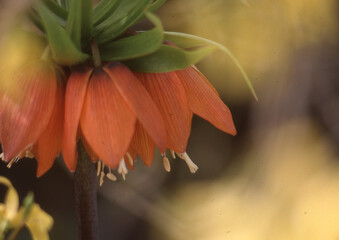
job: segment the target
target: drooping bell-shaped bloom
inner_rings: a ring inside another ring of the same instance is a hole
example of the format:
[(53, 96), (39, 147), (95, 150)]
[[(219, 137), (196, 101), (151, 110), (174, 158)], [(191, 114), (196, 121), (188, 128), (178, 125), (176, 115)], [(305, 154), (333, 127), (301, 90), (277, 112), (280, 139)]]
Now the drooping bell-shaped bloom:
[(76, 148), (77, 140), (81, 137), (89, 154), (96, 157), (93, 160), (100, 160), (110, 168), (116, 168), (119, 164), (119, 169), (125, 168), (125, 163), (124, 158), (129, 149), (130, 143), (135, 131), (136, 126), (136, 122), (141, 125), (148, 135), (163, 153), (166, 148), (166, 134), (164, 124), (160, 113), (156, 105), (149, 94), (140, 82), (127, 67), (119, 63), (111, 63), (99, 68), (87, 68), (85, 67), (74, 69), (69, 77), (66, 89), (65, 106), (65, 114), (64, 131), (62, 145), (62, 149), (65, 162), (69, 169), (74, 171), (76, 167), (77, 155)]
[(52, 165), (56, 156), (60, 153), (61, 147), (61, 139), (63, 124), (64, 100), (64, 87), (61, 79), (58, 78), (55, 68), (49, 63), (43, 60), (36, 60), (24, 64), (19, 68), (9, 74), (6, 74), (6, 79), (1, 79), (1, 83), (6, 85), (1, 87), (0, 98), (0, 138), (3, 150), (2, 157), (4, 161), (9, 162), (9, 167), (14, 162), (23, 157), (32, 157), (32, 152), (38, 160), (37, 176), (40, 176), (48, 170)]
[[(167, 135), (167, 147), (171, 152), (173, 157), (175, 157), (174, 152), (181, 158), (185, 160), (192, 172), (196, 171), (197, 167), (188, 156), (186, 152), (187, 143), (190, 133), (192, 115), (195, 114), (205, 119), (219, 129), (232, 135), (236, 135), (236, 130), (232, 118), (231, 112), (219, 97), (216, 91), (206, 78), (194, 66), (183, 70), (165, 73), (134, 73), (147, 90), (156, 104), (164, 121)], [(133, 139), (131, 145), (144, 160), (147, 165), (151, 164), (154, 152), (154, 143), (142, 126), (137, 125), (135, 134)], [(167, 157), (164, 154), (164, 166), (168, 172), (170, 169)]]

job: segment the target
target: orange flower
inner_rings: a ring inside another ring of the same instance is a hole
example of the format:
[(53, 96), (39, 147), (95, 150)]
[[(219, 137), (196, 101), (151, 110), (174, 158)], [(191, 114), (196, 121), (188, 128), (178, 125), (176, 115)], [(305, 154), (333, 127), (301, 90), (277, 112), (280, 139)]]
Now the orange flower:
[(25, 156), (30, 157), (34, 154), (38, 161), (37, 177), (43, 175), (52, 165), (56, 156), (60, 153), (61, 147), (61, 137), (63, 125), (64, 91), (62, 82), (57, 76), (54, 68), (49, 63), (39, 60), (25, 64), (15, 72), (9, 75), (9, 79), (5, 79), (8, 84), (1, 93), (1, 100), (0, 104), (1, 108), (0, 127), (0, 135), (3, 151), (2, 157), (4, 161), (9, 162), (8, 166), (11, 167), (12, 163)]
[(163, 153), (166, 147), (166, 136), (165, 129), (160, 112), (143, 86), (128, 68), (121, 64), (117, 63), (112, 63), (100, 68), (93, 69), (84, 67), (76, 69), (72, 72), (67, 84), (65, 102), (65, 114), (64, 131), (62, 145), (62, 149), (65, 162), (69, 169), (75, 171), (77, 158), (76, 147), (77, 140), (80, 135), (88, 152), (90, 152), (94, 161), (98, 159), (102, 160), (110, 168), (114, 168), (119, 165), (120, 172), (124, 175), (126, 171), (124, 157), (127, 152), (135, 130), (136, 120), (140, 124), (150, 137), (156, 144)]
[[(236, 130), (233, 122), (231, 113), (227, 107), (221, 100), (213, 87), (203, 75), (195, 68), (195, 67), (191, 67), (186, 69), (178, 71), (165, 73), (134, 73), (147, 90), (156, 104), (164, 121), (167, 135), (167, 148), (171, 150), (172, 155), (175, 159), (175, 151), (180, 158), (185, 160), (189, 167), (191, 172), (195, 172), (198, 168), (191, 160), (186, 152), (187, 143), (190, 133), (192, 114), (196, 114), (208, 121), (216, 127), (223, 131), (232, 135), (236, 135)], [(141, 125), (137, 124), (136, 131), (131, 146), (141, 157), (147, 165), (151, 164), (154, 152), (154, 143)], [(164, 155), (164, 168), (169, 172), (170, 168), (167, 157)]]
[[(159, 148), (163, 156), (165, 170), (170, 171), (169, 161), (166, 155), (166, 148), (170, 150), (175, 159), (175, 153), (187, 163), (192, 173), (198, 169), (186, 153), (187, 142), (190, 134), (192, 115), (196, 114), (205, 119), (221, 130), (235, 136), (236, 132), (230, 111), (223, 103), (215, 90), (208, 81), (194, 66), (183, 70), (165, 73), (132, 73), (125, 65), (118, 63), (107, 64), (100, 68), (92, 68), (84, 66), (73, 69), (67, 83), (66, 90), (57, 76), (54, 68), (43, 60), (27, 64), (22, 70), (12, 75), (11, 82), (17, 88), (9, 87), (5, 88), (1, 95), (0, 137), (4, 151), (3, 158), (10, 165), (15, 161), (25, 156), (32, 157), (32, 153), (38, 159), (38, 166), (37, 175), (40, 176), (50, 168), (61, 149), (66, 164), (72, 172), (76, 169), (77, 157), (76, 142), (80, 137), (93, 161), (101, 160), (105, 165), (100, 165), (102, 179), (104, 166), (111, 168), (119, 167), (118, 170), (124, 177), (127, 172), (126, 164), (133, 169), (133, 163), (138, 153), (147, 166), (152, 163), (155, 146)], [(114, 175), (110, 173), (109, 178), (115, 179)]]

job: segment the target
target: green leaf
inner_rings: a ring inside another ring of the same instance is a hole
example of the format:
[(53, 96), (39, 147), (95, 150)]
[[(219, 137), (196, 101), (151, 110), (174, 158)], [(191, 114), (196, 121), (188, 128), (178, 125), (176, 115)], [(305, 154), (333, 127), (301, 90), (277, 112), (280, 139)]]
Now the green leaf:
[(28, 17), (34, 25), (35, 26), (41, 31), (43, 32), (45, 31), (40, 17), (33, 11), (28, 11), (27, 15)]
[(154, 1), (151, 5), (150, 4), (149, 11), (153, 12), (160, 8), (166, 1), (167, 0), (158, 0)]
[(79, 0), (82, 2), (81, 11), (81, 24), (82, 22), (81, 31), (81, 38), (83, 42), (87, 43), (92, 36), (93, 29), (92, 16), (92, 7), (93, 1), (91, 0)]
[(63, 65), (74, 65), (80, 63), (84, 61), (89, 57), (87, 54), (83, 53), (77, 49), (70, 38), (62, 27), (58, 24), (57, 20), (46, 7), (42, 4), (38, 4), (37, 9), (42, 19), (44, 27), (46, 31), (48, 40), (52, 51), (53, 58), (56, 63)]
[(82, 8), (82, 0), (73, 0), (71, 3), (69, 15), (67, 21), (66, 27), (66, 31), (70, 37), (76, 47), (80, 50), (81, 48), (81, 27), (82, 23), (81, 22), (82, 18), (81, 15), (82, 11), (78, 11)]
[(195, 64), (204, 58), (216, 49), (214, 46), (205, 46), (194, 50), (188, 51), (166, 45), (162, 45), (156, 52), (146, 56), (139, 58), (123, 62), (134, 71), (139, 72), (148, 72), (157, 73), (174, 71), (183, 69)]
[(68, 13), (65, 8), (61, 7), (59, 4), (52, 0), (43, 0), (43, 1), (48, 8), (56, 15), (65, 20), (67, 19), (68, 15)]
[(71, 5), (71, 0), (57, 0), (58, 4), (62, 7), (67, 10), (69, 10)]
[(184, 48), (188, 48), (196, 46), (200, 46), (204, 45), (213, 46), (217, 48), (227, 54), (239, 69), (244, 79), (254, 98), (258, 101), (257, 95), (251, 82), (244, 69), (241, 65), (237, 58), (235, 57), (229, 49), (222, 45), (213, 41), (200, 37), (188, 34), (183, 33), (171, 32), (164, 32), (165, 34), (165, 39), (175, 44), (180, 47)]
[(114, 14), (113, 14), (103, 22), (95, 27), (93, 36), (94, 35), (99, 45), (100, 44), (105, 43), (115, 38), (121, 34), (130, 27), (140, 20), (147, 10), (147, 8), (152, 1), (153, 0), (137, 0), (139, 1), (131, 0), (125, 0), (120, 3)]
[(159, 49), (162, 44), (164, 38), (162, 25), (160, 19), (155, 15), (150, 13), (146, 13), (147, 18), (156, 26), (152, 30), (140, 33), (136, 35), (120, 39), (116, 41), (107, 44), (100, 47), (101, 57), (103, 61), (118, 61), (130, 59), (139, 57), (147, 55), (152, 53)]
[(92, 14), (91, 10), (92, 4), (92, 0), (72, 0), (68, 19), (67, 20), (66, 31), (70, 36), (73, 42), (80, 51), (81, 48), (81, 41), (86, 42), (90, 39), (93, 27), (91, 18)]
[(108, 16), (112, 15), (117, 8), (121, 2), (122, 1), (114, 0), (102, 0), (97, 4), (93, 10), (93, 22), (95, 26), (99, 24), (105, 20)]

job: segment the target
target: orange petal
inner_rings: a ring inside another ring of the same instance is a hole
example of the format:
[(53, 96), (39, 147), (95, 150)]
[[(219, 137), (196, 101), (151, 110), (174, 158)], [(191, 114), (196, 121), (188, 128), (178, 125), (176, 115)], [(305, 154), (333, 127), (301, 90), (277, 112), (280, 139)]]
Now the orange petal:
[(115, 83), (121, 94), (130, 105), (131, 105), (135, 112), (139, 121), (143, 126), (149, 135), (163, 153), (166, 149), (166, 133), (163, 121), (160, 113), (152, 99), (149, 95), (146, 90), (143, 86), (128, 68), (121, 64), (117, 63), (112, 63), (103, 68)]
[(216, 91), (213, 87), (208, 81), (199, 71), (192, 67), (182, 70), (176, 72), (185, 88), (187, 95), (189, 109), (196, 114), (208, 121), (212, 124), (219, 129), (232, 135), (236, 135), (236, 130), (233, 122), (231, 113), (227, 106), (221, 100), (216, 93)]
[(94, 163), (98, 161), (99, 159), (98, 157), (87, 142), (87, 139), (86, 141), (85, 136), (84, 138), (82, 133), (81, 136), (82, 134), (81, 139), (81, 140), (88, 155), (92, 161)]
[(133, 111), (120, 94), (114, 83), (106, 73), (100, 69), (95, 69), (89, 83), (87, 92), (80, 121), (81, 129), (84, 137), (97, 156), (107, 165), (111, 168), (115, 168), (119, 163), (125, 154), (127, 150), (133, 135), (135, 127), (136, 117)]
[(88, 82), (93, 69), (86, 68), (78, 68), (72, 72), (68, 80), (66, 88), (65, 103), (65, 111), (64, 126), (62, 142), (62, 151), (64, 160), (67, 166), (71, 171), (75, 171), (77, 159), (77, 154), (76, 149), (78, 128), (81, 114), (86, 93)]
[(33, 148), (33, 153), (35, 157), (38, 161), (37, 176), (39, 177), (41, 176), (52, 167), (55, 159), (61, 150), (61, 143), (64, 121), (64, 87), (62, 83), (60, 83), (57, 89), (56, 98), (54, 109), (52, 113), (51, 118), (46, 128), (37, 141)]
[(135, 130), (135, 133), (131, 143), (132, 146), (136, 151), (142, 159), (144, 161), (145, 165), (150, 166), (153, 160), (154, 155), (154, 151), (155, 145), (151, 138), (150, 138), (145, 130), (142, 125), (138, 122), (137, 122)]
[(5, 93), (2, 98), (2, 110), (0, 128), (0, 133), (5, 161), (9, 161), (34, 144), (45, 129), (50, 119), (55, 102), (56, 88), (56, 76), (55, 72), (50, 65), (42, 61), (38, 61), (27, 64), (24, 69), (19, 69), (11, 79), (12, 83), (16, 85), (15, 92), (13, 89)]
[(158, 107), (164, 121), (167, 137), (167, 147), (178, 152), (185, 152), (190, 132), (190, 113), (188, 109), (186, 95), (184, 88), (180, 80), (174, 72), (169, 72), (167, 73), (136, 73), (136, 75), (145, 87)]

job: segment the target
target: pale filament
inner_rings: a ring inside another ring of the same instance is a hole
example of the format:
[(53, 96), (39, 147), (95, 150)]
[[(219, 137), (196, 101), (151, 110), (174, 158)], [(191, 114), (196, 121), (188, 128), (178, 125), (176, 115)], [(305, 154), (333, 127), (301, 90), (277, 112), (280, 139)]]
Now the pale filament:
[(123, 157), (119, 164), (118, 171), (118, 173), (122, 175), (123, 179), (126, 180), (126, 175), (128, 172), (128, 170), (126, 166), (124, 158)]
[(196, 173), (197, 169), (198, 171), (198, 166), (192, 161), (186, 152), (182, 153), (180, 153), (176, 152), (177, 155), (186, 162), (187, 166), (188, 166), (191, 173)]
[(127, 159), (128, 161), (131, 166), (135, 165), (134, 164), (133, 158), (131, 156), (129, 152), (126, 153)]

